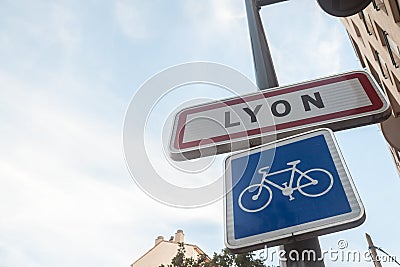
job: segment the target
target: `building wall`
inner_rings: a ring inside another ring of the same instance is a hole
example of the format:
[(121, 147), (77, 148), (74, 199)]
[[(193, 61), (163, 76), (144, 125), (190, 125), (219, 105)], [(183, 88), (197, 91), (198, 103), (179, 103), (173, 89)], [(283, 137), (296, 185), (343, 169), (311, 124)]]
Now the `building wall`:
[(392, 106), (392, 117), (381, 124), (382, 131), (387, 141), (394, 160), (400, 175), (400, 75), (400, 0), (374, 0), (363, 12), (343, 19), (342, 21), (347, 30), (355, 51), (363, 67), (369, 70), (386, 94)]
[[(162, 263), (166, 266), (171, 263), (172, 258), (177, 254), (178, 243), (166, 241), (163, 241), (157, 245), (140, 259), (131, 266), (134, 267), (159, 267)], [(193, 257), (195, 260), (199, 254), (194, 248), (194, 246), (186, 245), (185, 246), (186, 251), (185, 256), (188, 258)]]
[[(155, 240), (155, 246), (146, 253), (132, 264), (131, 267), (158, 267), (162, 264), (166, 266), (171, 263), (171, 260), (176, 256), (179, 247), (179, 243), (184, 243), (185, 251), (185, 257), (190, 258), (197, 259), (201, 255), (205, 255), (205, 253), (199, 249), (196, 245), (186, 244), (184, 241), (184, 235), (183, 230), (177, 230), (174, 237), (172, 235), (169, 241), (164, 240), (164, 236), (158, 236)], [(207, 257), (206, 260), (210, 260)]]

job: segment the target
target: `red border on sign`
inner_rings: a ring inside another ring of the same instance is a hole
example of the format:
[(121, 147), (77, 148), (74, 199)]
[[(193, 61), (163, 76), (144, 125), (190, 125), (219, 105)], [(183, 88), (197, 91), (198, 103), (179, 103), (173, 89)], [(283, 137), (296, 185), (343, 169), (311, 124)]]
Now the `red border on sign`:
[[(233, 99), (187, 109), (180, 113), (176, 130), (180, 133), (175, 135), (174, 147), (178, 149), (183, 149), (198, 146), (202, 140), (199, 140), (183, 143), (183, 138), (185, 129), (185, 125), (188, 115), (203, 111), (215, 109), (226, 106), (231, 106), (242, 103), (246, 103), (252, 101), (263, 98), (267, 98), (279, 95), (282, 95), (302, 90), (331, 84), (356, 78), (358, 79), (372, 104), (369, 106), (347, 110), (295, 121), (265, 127), (226, 135), (217, 136), (210, 138), (213, 142), (218, 142), (235, 139), (243, 137), (266, 133), (276, 130), (281, 130), (308, 124), (346, 117), (347, 116), (356, 115), (373, 111), (378, 110), (384, 105), (371, 82), (365, 73), (351, 73), (341, 76), (333, 77), (325, 79), (297, 85), (290, 87), (283, 88), (279, 90), (268, 91), (263, 94), (252, 95), (241, 98), (235, 98)], [(206, 143), (203, 139), (203, 144), (207, 144)]]

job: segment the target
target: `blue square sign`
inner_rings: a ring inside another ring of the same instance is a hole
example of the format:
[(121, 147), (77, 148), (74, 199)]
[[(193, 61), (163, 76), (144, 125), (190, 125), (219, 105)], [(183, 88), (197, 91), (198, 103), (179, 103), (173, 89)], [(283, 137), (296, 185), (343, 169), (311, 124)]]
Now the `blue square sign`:
[(332, 132), (326, 128), (286, 139), (251, 150), (230, 156), (226, 161), (225, 190), (225, 207), (226, 243), (227, 247), (233, 250), (247, 250), (260, 245), (268, 244), (273, 245), (285, 243), (295, 236), (303, 235), (309, 237), (345, 229), (361, 224), (365, 219), (364, 209), (356, 190), (338, 149)]

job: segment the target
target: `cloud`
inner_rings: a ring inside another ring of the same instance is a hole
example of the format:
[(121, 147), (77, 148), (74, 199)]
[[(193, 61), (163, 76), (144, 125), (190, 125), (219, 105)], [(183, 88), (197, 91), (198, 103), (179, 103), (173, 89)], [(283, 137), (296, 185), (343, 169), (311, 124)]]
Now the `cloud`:
[(43, 33), (48, 36), (49, 39), (55, 39), (67, 50), (72, 50), (78, 47), (81, 41), (81, 34), (79, 28), (79, 18), (76, 11), (70, 8), (63, 6), (58, 3), (52, 5), (50, 13), (51, 18), (50, 18), (53, 22), (53, 24), (49, 26), (48, 32)]
[(162, 3), (161, 1), (151, 1), (129, 0), (116, 0), (114, 9), (115, 13), (115, 18), (120, 29), (125, 35), (133, 40), (139, 40), (143, 39), (148, 38), (157, 30), (157, 23), (153, 21), (158, 19), (155, 15), (157, 11), (156, 11)]
[(240, 23), (241, 21), (246, 19), (245, 14), (244, 4), (238, 2), (234, 2), (226, 0), (216, 1), (208, 0), (200, 2), (199, 1), (189, 0), (190, 1), (185, 1), (184, 6), (185, 14), (186, 12), (188, 18), (191, 18), (192, 23), (198, 23), (198, 25), (204, 25), (203, 28), (204, 30), (226, 32), (231, 32), (230, 30), (233, 24)]
[[(122, 151), (122, 124), (113, 122), (107, 114), (110, 104), (122, 115), (125, 108), (115, 95), (109, 93), (101, 85), (95, 86), (96, 94), (81, 93), (88, 89), (85, 83), (77, 77), (70, 77), (61, 83), (56, 79), (40, 80), (29, 83), (22, 81), (10, 73), (2, 71), (0, 75), (0, 88), (8, 88), (0, 91), (0, 98), (2, 129), (0, 164), (0, 202), (0, 211), (2, 215), (0, 221), (0, 262), (6, 266), (14, 266), (30, 262), (29, 266), (78, 266), (82, 265), (111, 266), (126, 266), (152, 246), (154, 241), (148, 236), (154, 236), (180, 228), (188, 222), (203, 221), (210, 223), (208, 216), (213, 213), (213, 223), (222, 220), (218, 207), (214, 206), (198, 210), (187, 211), (167, 207), (151, 199), (134, 184), (125, 166)], [(95, 102), (99, 106), (95, 118), (89, 111)], [(84, 105), (73, 103), (78, 99), (87, 99)], [(147, 223), (156, 217), (160, 218), (149, 228)], [(58, 77), (59, 71), (55, 70), (48, 75)], [(114, 121), (119, 116), (111, 116)], [(175, 218), (180, 218), (178, 226)]]
[[(24, 44), (22, 40), (30, 39), (30, 43), (28, 47), (35, 49), (39, 47), (59, 46), (66, 50), (74, 49), (78, 46), (81, 38), (81, 34), (79, 28), (80, 18), (77, 10), (67, 5), (60, 2), (47, 4), (43, 3), (25, 3), (17, 1), (1, 11), (1, 20), (6, 27), (2, 27), (2, 35), (5, 41), (12, 42), (19, 47)], [(8, 8), (16, 10), (14, 12), (7, 12)]]
[[(218, 50), (222, 49), (226, 52), (235, 50), (239, 47), (245, 46), (249, 39), (246, 34), (247, 27), (247, 23), (245, 15), (245, 8), (243, 3), (225, 0), (217, 1), (207, 0), (209, 1), (200, 1), (190, 0), (184, 2), (184, 13), (192, 28), (192, 35), (198, 42), (196, 46), (198, 50), (215, 48), (216, 45)], [(243, 36), (243, 38), (235, 38), (238, 36)]]

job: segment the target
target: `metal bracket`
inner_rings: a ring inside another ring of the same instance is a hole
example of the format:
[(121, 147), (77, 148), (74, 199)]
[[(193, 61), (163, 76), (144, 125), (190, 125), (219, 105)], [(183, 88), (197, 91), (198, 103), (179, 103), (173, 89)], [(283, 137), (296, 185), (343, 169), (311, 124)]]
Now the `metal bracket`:
[(264, 6), (267, 5), (274, 4), (280, 2), (287, 1), (289, 0), (256, 0), (256, 3), (258, 7)]

